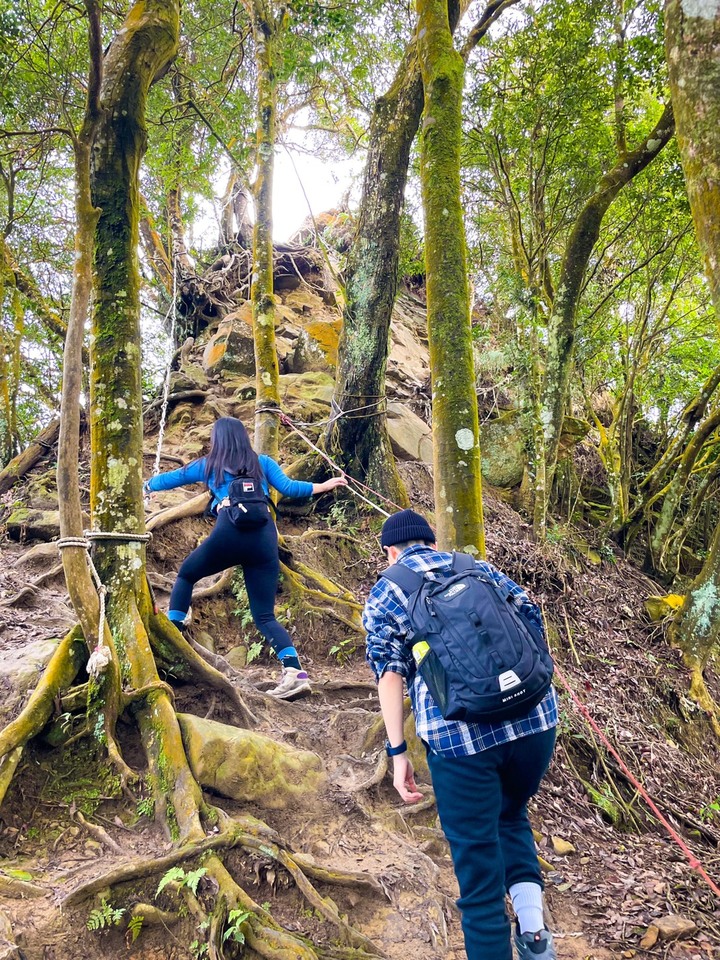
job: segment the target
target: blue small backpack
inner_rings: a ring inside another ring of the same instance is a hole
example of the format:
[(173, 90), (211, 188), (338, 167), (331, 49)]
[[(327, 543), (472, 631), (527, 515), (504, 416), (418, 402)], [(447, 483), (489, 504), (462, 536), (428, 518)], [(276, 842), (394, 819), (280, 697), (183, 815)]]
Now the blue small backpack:
[(522, 615), (510, 592), (485, 575), (470, 555), (454, 552), (451, 576), (439, 582), (428, 578), (398, 562), (381, 574), (409, 595), (407, 612), (412, 626), (410, 642), (415, 663), (444, 719), (472, 722), (494, 722), (515, 719), (527, 713), (541, 701), (550, 688), (553, 672), (553, 662), (542, 632)]

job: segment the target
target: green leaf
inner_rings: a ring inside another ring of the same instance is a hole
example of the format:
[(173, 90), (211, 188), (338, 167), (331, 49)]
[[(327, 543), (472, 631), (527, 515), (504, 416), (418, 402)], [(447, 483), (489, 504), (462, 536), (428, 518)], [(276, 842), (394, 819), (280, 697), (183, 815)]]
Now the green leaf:
[(184, 880), (186, 876), (184, 869), (181, 867), (172, 867), (164, 874), (159, 883), (155, 896), (156, 898), (168, 884), (172, 882), (180, 882)]
[(183, 885), (187, 887), (196, 895), (197, 890), (200, 879), (207, 873), (207, 869), (203, 867), (188, 873), (183, 882)]

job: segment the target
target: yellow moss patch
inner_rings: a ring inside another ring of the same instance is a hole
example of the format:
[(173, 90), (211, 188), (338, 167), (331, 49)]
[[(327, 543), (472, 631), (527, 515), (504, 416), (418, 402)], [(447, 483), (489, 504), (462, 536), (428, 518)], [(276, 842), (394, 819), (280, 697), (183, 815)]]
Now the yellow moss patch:
[(318, 345), (332, 366), (336, 366), (339, 338), (342, 324), (340, 316), (331, 321), (311, 320), (303, 325), (307, 333)]
[(664, 596), (651, 596), (647, 598), (644, 605), (647, 612), (653, 622), (659, 622), (672, 615), (681, 607), (685, 599), (684, 595), (672, 594)]

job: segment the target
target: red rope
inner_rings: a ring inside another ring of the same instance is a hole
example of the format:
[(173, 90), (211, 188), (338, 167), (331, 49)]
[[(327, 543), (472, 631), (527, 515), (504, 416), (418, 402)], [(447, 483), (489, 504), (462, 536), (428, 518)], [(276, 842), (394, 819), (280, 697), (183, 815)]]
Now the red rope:
[(618, 763), (624, 774), (643, 798), (650, 809), (666, 830), (672, 839), (683, 852), (688, 860), (690, 867), (702, 877), (716, 896), (720, 898), (720, 888), (708, 874), (692, 851), (657, 806), (645, 789), (636, 778), (629, 769), (584, 705), (573, 691), (563, 673), (556, 663), (555, 673), (576, 707)]

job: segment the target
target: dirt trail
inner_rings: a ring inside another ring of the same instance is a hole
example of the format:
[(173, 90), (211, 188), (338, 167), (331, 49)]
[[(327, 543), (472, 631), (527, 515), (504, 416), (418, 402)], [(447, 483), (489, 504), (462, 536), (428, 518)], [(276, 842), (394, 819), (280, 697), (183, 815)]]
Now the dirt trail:
[[(258, 815), (293, 848), (334, 869), (365, 871), (379, 881), (375, 892), (318, 884), (358, 929), (396, 959), (464, 958), (450, 859), (432, 806), (419, 812), (401, 809), (388, 777), (370, 788), (357, 790), (375, 771), (381, 737), (363, 754), (363, 743), (378, 714), (378, 702), (362, 654), (331, 619), (298, 615), (292, 625), (315, 685), (312, 698), (292, 704), (271, 704), (261, 717), (259, 732), (321, 756), (329, 782), (319, 799), (284, 810), (261, 809), (218, 797), (212, 799), (231, 816)], [(641, 602), (657, 588), (619, 557), (594, 568), (568, 543), (538, 551), (518, 515), (500, 500), (487, 497), (490, 559), (533, 592), (546, 611), (554, 651), (574, 686), (653, 795), (670, 814), (711, 872), (719, 872), (720, 823), (712, 805), (720, 794), (718, 748), (708, 724), (688, 699), (686, 672), (658, 629), (645, 622)], [(719, 907), (645, 810), (563, 696), (560, 743), (549, 778), (531, 811), (546, 869), (547, 897), (561, 960), (649, 957), (695, 960), (718, 956)], [(202, 940), (190, 917), (166, 928), (145, 923), (134, 943), (126, 930), (128, 914), (116, 925), (89, 932), (87, 925), (101, 898), (60, 913), (59, 905), (68, 890), (132, 857), (158, 857), (173, 849), (138, 801), (119, 794), (110, 777), (97, 774), (95, 745), (86, 739), (59, 751), (39, 741), (28, 748), (0, 815), (0, 899), (27, 960), (79, 960), (83, 958), (199, 958)], [(280, 526), (296, 554), (362, 597), (382, 560), (372, 552), (374, 526), (345, 512), (336, 527), (366, 546), (351, 553), (337, 543), (299, 540), (308, 522), (281, 516)], [(229, 859), (245, 890), (287, 927), (331, 944), (337, 933), (303, 900), (285, 872), (264, 858), (237, 851)], [(61, 635), (74, 621), (59, 577), (16, 606), (0, 606), (0, 659), (18, 655), (30, 642)], [(251, 643), (237, 600), (227, 594), (195, 604), (193, 632), (211, 634), (221, 655)], [(149, 555), (155, 575), (167, 578), (206, 527), (199, 519), (158, 532)], [(19, 564), (27, 548), (5, 541), (0, 587), (5, 601), (55, 561), (45, 557), (35, 564)], [(691, 918), (699, 928), (691, 938), (642, 950), (639, 943), (652, 921), (671, 912)], [(177, 709), (232, 723), (231, 709), (217, 696), (187, 684), (177, 684)], [(171, 908), (166, 893), (154, 901), (157, 877), (109, 893), (109, 906), (128, 911), (138, 899)], [(242, 672), (247, 681), (261, 686), (277, 670), (263, 654)], [(140, 750), (129, 725), (118, 732), (130, 762), (139, 762)], [(115, 852), (78, 820), (77, 813), (106, 832), (122, 852)], [(571, 853), (558, 853), (557, 838), (573, 844)], [(415, 489), (417, 502), (428, 492)]]

